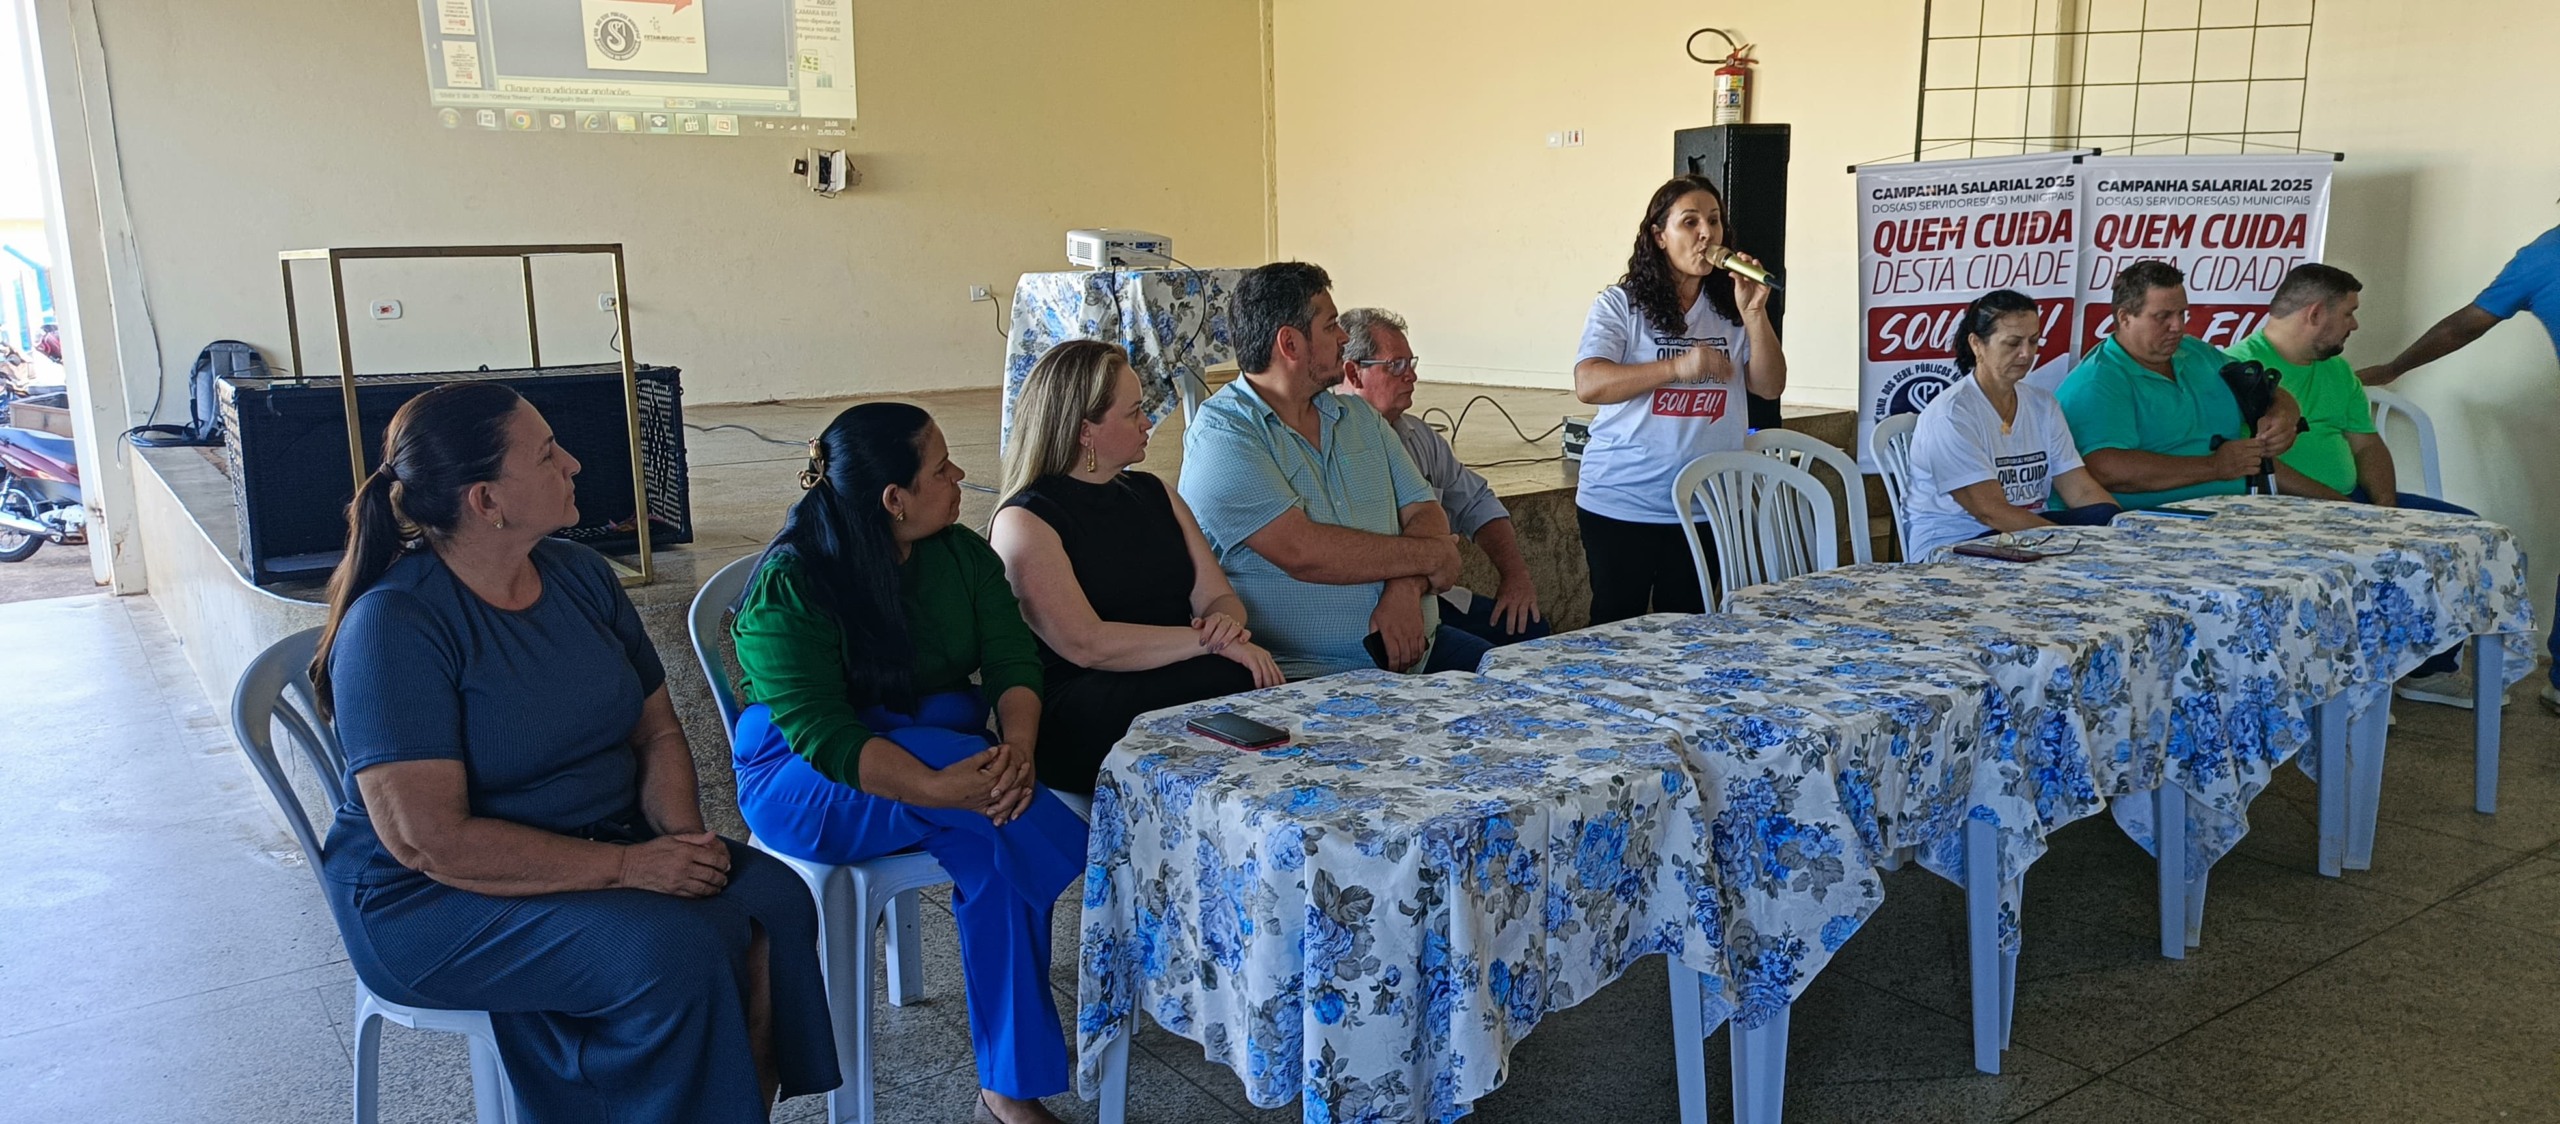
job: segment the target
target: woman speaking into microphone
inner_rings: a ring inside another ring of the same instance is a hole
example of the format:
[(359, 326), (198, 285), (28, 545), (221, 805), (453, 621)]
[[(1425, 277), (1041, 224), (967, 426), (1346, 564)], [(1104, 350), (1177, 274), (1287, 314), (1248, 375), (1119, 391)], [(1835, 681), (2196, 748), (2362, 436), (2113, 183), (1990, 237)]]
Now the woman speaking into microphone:
[(1786, 360), (1766, 309), (1769, 287), (1735, 272), (1739, 266), (1758, 272), (1757, 262), (1725, 247), (1721, 194), (1704, 176), (1675, 176), (1653, 193), (1635, 235), (1625, 276), (1596, 297), (1587, 319), (1573, 372), (1576, 399), (1599, 408), (1582, 461), (1576, 503), (1592, 589), (1591, 622), (1597, 624), (1655, 612), (1702, 612), (1706, 607), (1671, 492), (1678, 471), (1701, 454), (1743, 450), (1747, 433), (1745, 392), (1776, 399), (1786, 386)]

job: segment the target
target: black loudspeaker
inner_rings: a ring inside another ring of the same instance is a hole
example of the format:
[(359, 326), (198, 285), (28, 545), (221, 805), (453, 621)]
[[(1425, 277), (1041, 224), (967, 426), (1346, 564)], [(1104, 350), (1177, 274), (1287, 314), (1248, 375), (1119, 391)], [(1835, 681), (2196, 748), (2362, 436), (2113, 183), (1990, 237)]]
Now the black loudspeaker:
[[(239, 556), (255, 582), (323, 579), (338, 564), (346, 538), (345, 508), (352, 495), (341, 390), (336, 379), (269, 378), (222, 378), (219, 393), (226, 463), (240, 528)], [(444, 383), (469, 380), (499, 381), (513, 388), (541, 412), (561, 445), (583, 464), (574, 484), (581, 522), (557, 535), (610, 552), (636, 549), (626, 415), (619, 364), (568, 367), (358, 376), (358, 406), (369, 465), (379, 463), (382, 434), (395, 411), (413, 396)], [(637, 383), (653, 547), (691, 542), (692, 536), (678, 369), (642, 364)]]
[[(1788, 279), (1786, 267), (1787, 168), (1790, 155), (1790, 126), (1782, 124), (1730, 124), (1675, 130), (1673, 174), (1701, 174), (1716, 185), (1723, 197), (1726, 214), (1726, 244), (1755, 257), (1784, 284)], [(1748, 424), (1755, 429), (1780, 427), (1779, 401), (1753, 395), (1749, 397)], [(1783, 290), (1771, 294), (1769, 312), (1773, 326), (1782, 330), (1786, 296)]]

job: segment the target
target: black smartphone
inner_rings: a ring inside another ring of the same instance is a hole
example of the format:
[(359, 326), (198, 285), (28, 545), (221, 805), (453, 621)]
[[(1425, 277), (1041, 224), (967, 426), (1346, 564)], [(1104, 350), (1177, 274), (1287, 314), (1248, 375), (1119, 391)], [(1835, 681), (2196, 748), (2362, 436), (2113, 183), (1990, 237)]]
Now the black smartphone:
[(1185, 724), (1189, 730), (1240, 749), (1259, 750), (1285, 744), (1290, 736), (1287, 731), (1249, 719), (1231, 712), (1218, 712), (1193, 718)]
[(2174, 505), (2161, 505), (2147, 510), (2154, 513), (2189, 519), (2210, 519), (2214, 513), (2210, 510)]
[(1383, 670), (1398, 671), (1404, 670), (1390, 664), (1382, 634), (1377, 632), (1371, 632), (1364, 637), (1363, 646), (1371, 657), (1375, 666)]

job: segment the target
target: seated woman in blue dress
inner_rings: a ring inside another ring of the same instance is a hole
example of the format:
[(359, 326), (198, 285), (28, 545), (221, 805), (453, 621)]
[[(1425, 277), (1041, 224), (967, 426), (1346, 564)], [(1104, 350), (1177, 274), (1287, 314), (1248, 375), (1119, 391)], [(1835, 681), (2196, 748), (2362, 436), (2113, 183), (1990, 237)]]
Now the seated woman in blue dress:
[[(1925, 562), (1940, 549), (1971, 538), (2058, 525), (2107, 524), (2119, 511), (2112, 495), (2084, 468), (2069, 427), (2053, 392), (2022, 382), (2037, 363), (2042, 322), (2035, 300), (2005, 288), (1985, 294), (1968, 305), (1954, 339), (1954, 362), (1962, 376), (1921, 411), (1910, 441), (1909, 523), (1912, 541), (1904, 544), (1904, 559)], [(2055, 494), (2068, 507), (2048, 510)]]
[(351, 503), (348, 549), (330, 584), (330, 613), (312, 670), (323, 711), (332, 715), (353, 781), (325, 844), (325, 883), (355, 971), (381, 997), (411, 1006), (488, 1010), (523, 1121), (747, 1122), (767, 1120), (775, 1096), (822, 1092), (840, 1083), (816, 950), (816, 912), (803, 882), (778, 860), (705, 831), (690, 752), (665, 688), (663, 667), (613, 572), (592, 550), (546, 536), (578, 521), (572, 478), (580, 467), (534, 408), (500, 384), (462, 383), (430, 390), (401, 407), (384, 436), (385, 458)]
[(1284, 678), (1271, 654), (1251, 642), (1245, 611), (1186, 504), (1158, 476), (1129, 469), (1146, 455), (1150, 426), (1137, 376), (1120, 347), (1097, 340), (1071, 340), (1051, 348), (1029, 372), (1019, 397), (991, 539), (1038, 643), (1045, 670), (1039, 777), (1059, 790), (1090, 794), (1101, 762), (1140, 713), (1280, 683)]
[(733, 739), (738, 799), (743, 817), (762, 845), (813, 861), (841, 865), (921, 846), (949, 872), (980, 1087), (975, 1112), (1006, 1124), (1055, 1122), (1039, 1099), (1068, 1089), (1069, 1061), (1049, 980), (1052, 907), (1083, 872), (1087, 839), (1083, 821), (1035, 778), (1042, 705), (1040, 658), (995, 554), (978, 534), (958, 525), (962, 475), (927, 412), (905, 403), (869, 403), (846, 410), (814, 441), (804, 489), (741, 600), (733, 628), (745, 702)]

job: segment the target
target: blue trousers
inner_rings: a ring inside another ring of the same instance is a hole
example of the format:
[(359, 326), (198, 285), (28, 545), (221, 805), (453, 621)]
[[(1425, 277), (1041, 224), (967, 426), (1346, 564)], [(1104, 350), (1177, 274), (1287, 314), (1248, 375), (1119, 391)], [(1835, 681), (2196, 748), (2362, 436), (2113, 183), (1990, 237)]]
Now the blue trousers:
[[(2401, 492), (2397, 495), (2398, 506), (2411, 510), (2477, 517), (2471, 509), (2415, 493)], [(2432, 656), (2410, 673), (2416, 677), (2449, 673), (2459, 670), (2462, 646), (2458, 641), (2453, 647)], [(2351, 502), (2369, 504), (2373, 502), (2367, 489), (2359, 485), (2347, 496)], [(2560, 634), (2555, 634), (2555, 663), (2560, 665)], [(2555, 676), (2560, 676), (2560, 671), (2555, 671)]]
[[(1052, 906), (1064, 890), (1083, 876), (1087, 825), (1044, 785), (1021, 817), (1001, 827), (974, 810), (923, 808), (864, 793), (827, 778), (794, 752), (760, 703), (741, 715), (733, 740), (738, 802), (743, 818), (764, 846), (815, 862), (846, 864), (918, 847), (933, 855), (954, 880), (952, 907), (957, 922), (969, 1021), (980, 1086), (1007, 1096), (1030, 1099), (1065, 1092), (1071, 1083), (1069, 1057), (1050, 983)], [(986, 707), (974, 692), (952, 692), (926, 697), (912, 716), (870, 707), (862, 716), (876, 734), (897, 744), (930, 768), (945, 768), (988, 747)]]

